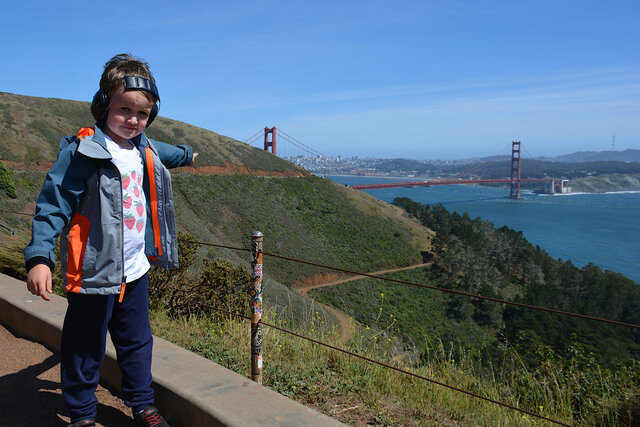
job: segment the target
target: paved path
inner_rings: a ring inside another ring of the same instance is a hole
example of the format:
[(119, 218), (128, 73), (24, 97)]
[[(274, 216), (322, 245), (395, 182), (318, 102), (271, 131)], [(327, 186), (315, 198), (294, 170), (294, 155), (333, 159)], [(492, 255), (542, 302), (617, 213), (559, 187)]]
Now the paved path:
[[(351, 339), (352, 325), (352, 319), (342, 312), (333, 307), (327, 305), (316, 301), (318, 303), (333, 314), (338, 319), (341, 335), (341, 341), (346, 342)], [(300, 287), (296, 290), (303, 296), (308, 297), (308, 291), (317, 288), (332, 286), (365, 278), (367, 276), (357, 275), (351, 277), (329, 282)], [(408, 270), (432, 265), (432, 261), (428, 263), (422, 263), (400, 268), (383, 270), (367, 274), (376, 275), (381, 275), (387, 273)]]
[[(51, 426), (56, 427), (66, 426), (69, 421), (61, 395), (59, 355), (53, 353), (41, 344), (17, 337), (0, 324), (0, 426), (9, 427)], [(100, 385), (96, 394), (99, 401), (98, 410), (99, 418), (102, 423), (97, 426), (134, 426), (133, 419), (129, 416), (130, 411), (120, 399)]]
[[(240, 375), (154, 335), (152, 374), (156, 405), (173, 427), (220, 425), (244, 427), (257, 425), (264, 427), (298, 426), (302, 427), (339, 426), (340, 422), (291, 400)], [(0, 273), (0, 381), (0, 427), (48, 426), (63, 427), (68, 421), (59, 386), (59, 359), (55, 350), (59, 348), (62, 325), (66, 309), (66, 300), (58, 295), (51, 295), (51, 301), (46, 302), (29, 294), (25, 283)], [(98, 418), (102, 426), (134, 426), (129, 411), (120, 400), (101, 388), (97, 392), (98, 402)], [(115, 350), (108, 339), (106, 353), (101, 369), (101, 382), (113, 390), (118, 390), (121, 374), (116, 361)], [(26, 337), (44, 343), (46, 347), (21, 338)]]

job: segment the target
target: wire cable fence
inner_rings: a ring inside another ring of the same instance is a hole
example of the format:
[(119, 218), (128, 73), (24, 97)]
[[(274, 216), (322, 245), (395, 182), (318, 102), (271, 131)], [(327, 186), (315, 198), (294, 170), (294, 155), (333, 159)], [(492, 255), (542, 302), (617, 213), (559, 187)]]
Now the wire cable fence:
[(0, 208), (0, 213), (4, 213), (17, 215), (26, 216), (32, 217), (34, 215), (33, 213), (19, 212), (1, 209)]
[[(390, 278), (326, 265), (267, 252), (260, 250), (261, 255), (268, 256), (285, 260), (328, 269), (335, 271), (397, 283), (440, 291), (524, 308), (537, 310), (551, 313), (637, 329), (640, 329), (640, 325), (626, 323), (603, 318), (558, 310), (510, 301), (459, 291)], [(265, 326), (316, 344), (383, 367), (426, 381), (439, 386), (519, 412), (545, 421), (564, 426), (570, 426), (570, 424), (488, 397), (433, 379), (345, 349), (329, 344), (260, 320), (260, 324)], [(233, 250), (251, 252), (251, 249), (219, 244), (215, 244), (193, 240), (187, 240), (188, 243), (216, 247)], [(212, 306), (204, 303), (199, 304), (238, 317), (249, 319), (249, 317)]]
[[(481, 395), (419, 374), (348, 350), (311, 338), (301, 334), (272, 324), (267, 322), (261, 321), (262, 325), (296, 337), (347, 355), (412, 377), (468, 395), (518, 412), (563, 426), (571, 426), (571, 425), (522, 408)], [(232, 312), (225, 309), (201, 302), (197, 302), (198, 305), (235, 317), (247, 320), (251, 320), (250, 316)]]
[[(263, 255), (331, 270), (344, 273), (367, 277), (385, 281), (419, 287), (452, 294), (514, 306), (523, 308), (552, 313), (565, 316), (572, 317), (636, 329), (640, 329), (640, 325), (627, 323), (599, 317), (587, 315), (543, 307), (480, 295), (462, 291), (407, 281), (341, 268), (303, 260), (263, 251)], [(235, 247), (192, 240), (186, 242), (202, 245), (242, 251), (251, 251), (248, 249)]]
[[(640, 329), (640, 325), (617, 321), (609, 319), (577, 313), (543, 307), (476, 294), (468, 292), (451, 289), (396, 279), (386, 277), (322, 264), (298, 259), (268, 252), (262, 251), (263, 255), (317, 267), (354, 275), (377, 279), (385, 281), (419, 287), (452, 294), (514, 306), (524, 308), (577, 318), (636, 329)], [(250, 252), (251, 249), (211, 243), (193, 240), (186, 240), (186, 242), (205, 246), (216, 247), (233, 250)], [(21, 215), (33, 216), (32, 214), (21, 212), (16, 212), (0, 210), (0, 212)]]
[(0, 228), (1, 228), (9, 232), (10, 232), (11, 235), (15, 235), (16, 231), (15, 229), (9, 227), (9, 226), (4, 224), (0, 222)]
[[(515, 302), (476, 294), (391, 278), (322, 264), (298, 259), (264, 251), (260, 248), (258, 252), (261, 256), (267, 256), (344, 273), (412, 286), (420, 287), (443, 292), (509, 305), (583, 319), (636, 329), (640, 329), (640, 325), (633, 324), (592, 316)], [(519, 407), (468, 391), (380, 361), (335, 346), (303, 335), (263, 321), (260, 318), (259, 324), (265, 326), (316, 344), (383, 367), (471, 396), (540, 419), (565, 426), (571, 425)], [(188, 243), (239, 251), (252, 252), (252, 249), (192, 240), (184, 240)], [(232, 312), (206, 303), (198, 302), (201, 306), (247, 320), (253, 320), (250, 316)], [(31, 214), (4, 210), (0, 210), (0, 212), (21, 215), (33, 216)], [(262, 267), (260, 263), (260, 270), (262, 273)]]
[[(17, 238), (26, 242), (30, 242), (30, 237), (26, 237), (22, 231), (18, 228), (12, 228), (8, 225), (0, 222), (0, 229), (5, 230), (10, 233), (13, 238)], [(20, 212), (3, 209), (0, 209), (0, 213), (22, 216), (33, 217), (33, 213)], [(3, 246), (4, 248), (9, 249), (16, 249), (14, 248), (10, 248), (6, 246)]]

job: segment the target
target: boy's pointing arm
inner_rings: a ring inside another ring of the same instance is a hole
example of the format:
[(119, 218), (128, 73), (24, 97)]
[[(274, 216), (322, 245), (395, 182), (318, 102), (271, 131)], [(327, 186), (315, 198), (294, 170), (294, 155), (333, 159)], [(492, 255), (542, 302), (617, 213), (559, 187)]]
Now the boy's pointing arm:
[(192, 147), (187, 145), (173, 145), (153, 140), (152, 142), (158, 153), (158, 156), (166, 168), (173, 168), (192, 165), (197, 153), (194, 153)]

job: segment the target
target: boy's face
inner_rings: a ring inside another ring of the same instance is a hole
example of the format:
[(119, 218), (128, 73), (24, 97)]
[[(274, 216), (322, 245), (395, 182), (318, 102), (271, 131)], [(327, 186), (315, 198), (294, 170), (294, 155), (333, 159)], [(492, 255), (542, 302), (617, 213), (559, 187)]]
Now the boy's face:
[(116, 143), (123, 143), (132, 138), (140, 134), (145, 129), (151, 110), (153, 106), (153, 102), (148, 99), (142, 91), (132, 90), (127, 91), (119, 90), (111, 101), (107, 116), (105, 133)]

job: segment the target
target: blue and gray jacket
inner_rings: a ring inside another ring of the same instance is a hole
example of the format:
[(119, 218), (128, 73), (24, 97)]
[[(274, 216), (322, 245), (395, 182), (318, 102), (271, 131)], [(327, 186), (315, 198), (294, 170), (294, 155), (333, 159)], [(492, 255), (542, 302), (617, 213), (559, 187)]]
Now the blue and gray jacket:
[[(37, 201), (36, 210), (32, 226), (32, 240), (23, 251), (27, 268), (39, 263), (47, 264), (52, 268), (55, 264), (55, 241), (61, 234), (60, 261), (65, 288), (68, 292), (106, 295), (123, 293), (126, 280), (124, 276), (122, 192), (121, 176), (106, 147), (104, 135), (99, 127), (82, 129), (78, 136), (65, 137), (61, 141), (58, 157), (48, 173)], [(176, 229), (169, 168), (191, 165), (193, 158), (192, 148), (184, 145), (175, 146), (148, 139), (144, 132), (132, 140), (142, 159), (144, 171), (143, 188), (146, 199), (147, 219), (145, 233), (145, 253), (152, 264), (167, 268), (176, 268), (178, 264)]]

